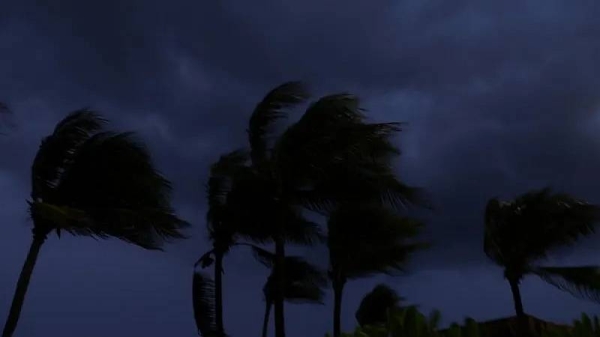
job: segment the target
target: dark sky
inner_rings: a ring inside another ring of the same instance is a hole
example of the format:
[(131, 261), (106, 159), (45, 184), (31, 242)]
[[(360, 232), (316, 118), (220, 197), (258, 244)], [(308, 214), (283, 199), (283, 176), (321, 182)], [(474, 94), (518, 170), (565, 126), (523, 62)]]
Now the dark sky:
[[(254, 104), (271, 88), (287, 80), (306, 80), (316, 95), (344, 91), (360, 94), (374, 121), (406, 121), (410, 124), (398, 140), (404, 152), (398, 172), (409, 183), (428, 188), (438, 209), (428, 217), (428, 236), (436, 247), (415, 257), (411, 276), (350, 282), (344, 304), (343, 329), (354, 328), (354, 312), (362, 295), (379, 281), (389, 282), (404, 296), (427, 311), (435, 307), (443, 311), (444, 323), (465, 318), (486, 319), (512, 315), (511, 294), (500, 270), (487, 262), (482, 252), (482, 208), (489, 197), (511, 198), (530, 189), (548, 186), (600, 203), (600, 115), (600, 33), (599, 10), (594, 1), (573, 1), (317, 0), (170, 0), (39, 1), (19, 0), (0, 3), (0, 100), (6, 100), (14, 110), (17, 128), (0, 137), (0, 252), (4, 266), (0, 270), (0, 316), (3, 322), (31, 238), (26, 210), (29, 167), (40, 140), (68, 112), (87, 105), (104, 113), (118, 130), (136, 130), (149, 145), (161, 170), (175, 183), (175, 205), (181, 216), (193, 223), (192, 239), (168, 247), (165, 253), (148, 252), (115, 240), (103, 241), (65, 236), (47, 240), (36, 269), (16, 336), (50, 335), (64, 337), (195, 336), (191, 305), (191, 265), (207, 248), (204, 231), (204, 186), (208, 165), (221, 153), (244, 145), (246, 124)], [(226, 260), (225, 320), (232, 337), (259, 334), (263, 306), (261, 288), (267, 272), (243, 249), (232, 253)], [(532, 278), (523, 283), (525, 311), (544, 319), (566, 322), (576, 318), (580, 312), (599, 313), (599, 305), (573, 299)], [(286, 311), (289, 337), (320, 336), (331, 329), (331, 301), (324, 306), (289, 305)], [(556, 264), (599, 263), (593, 239), (547, 262)], [(321, 248), (308, 251), (311, 258), (323, 262), (326, 252)]]

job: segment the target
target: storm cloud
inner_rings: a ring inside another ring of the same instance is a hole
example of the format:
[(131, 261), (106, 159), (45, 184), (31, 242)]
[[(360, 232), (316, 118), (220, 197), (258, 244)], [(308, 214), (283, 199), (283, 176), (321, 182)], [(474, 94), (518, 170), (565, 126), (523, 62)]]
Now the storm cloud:
[[(137, 131), (148, 144), (160, 169), (174, 182), (175, 205), (181, 216), (193, 223), (189, 240), (168, 247), (166, 253), (146, 252), (116, 241), (99, 242), (83, 238), (52, 238), (44, 248), (32, 282), (17, 336), (38, 335), (49, 331), (58, 336), (194, 336), (194, 326), (191, 311), (191, 265), (206, 248), (204, 187), (209, 164), (223, 152), (245, 146), (247, 121), (255, 103), (271, 88), (287, 80), (306, 80), (315, 96), (345, 90), (361, 96), (372, 120), (408, 122), (398, 141), (403, 151), (397, 171), (408, 183), (427, 188), (436, 207), (434, 212), (422, 214), (429, 224), (425, 236), (436, 244), (432, 250), (419, 254), (413, 262), (413, 274), (403, 278), (368, 280), (350, 283), (343, 329), (354, 328), (353, 313), (361, 296), (379, 281), (388, 281), (413, 303), (443, 310), (446, 323), (468, 316), (484, 320), (513, 314), (510, 294), (499, 270), (486, 261), (482, 251), (482, 210), (489, 197), (511, 198), (530, 189), (548, 186), (600, 203), (600, 114), (600, 34), (599, 11), (592, 1), (419, 1), (370, 1), (348, 0), (265, 1), (217, 0), (128, 1), (24, 0), (0, 4), (0, 99), (11, 106), (16, 127), (0, 137), (0, 247), (5, 267), (0, 269), (0, 317), (4, 317), (30, 238), (26, 209), (29, 185), (29, 167), (41, 138), (68, 112), (86, 106), (102, 112), (117, 129)], [(258, 332), (262, 306), (260, 289), (267, 273), (242, 249), (226, 259), (226, 321), (232, 336), (240, 336), (250, 329)], [(532, 279), (523, 286), (525, 309), (542, 318), (568, 322), (582, 311), (597, 312), (597, 306), (569, 298)], [(288, 306), (288, 336), (321, 335), (330, 329), (331, 305), (320, 307)], [(597, 240), (586, 240), (582, 248), (550, 261), (564, 264), (597, 262)], [(326, 252), (319, 248), (308, 255), (317, 258)]]

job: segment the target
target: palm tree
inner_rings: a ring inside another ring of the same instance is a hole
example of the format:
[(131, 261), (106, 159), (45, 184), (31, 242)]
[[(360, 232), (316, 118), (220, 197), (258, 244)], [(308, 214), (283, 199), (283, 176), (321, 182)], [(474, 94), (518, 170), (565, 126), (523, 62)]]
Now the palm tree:
[(114, 237), (147, 249), (160, 249), (165, 240), (184, 237), (180, 231), (187, 223), (177, 217), (170, 205), (170, 183), (154, 169), (148, 150), (129, 133), (115, 133), (103, 131), (105, 120), (95, 113), (84, 109), (70, 114), (56, 125), (54, 132), (43, 140), (32, 165), (32, 189), (29, 210), (33, 224), (33, 240), (19, 279), (2, 337), (10, 337), (15, 331), (28, 286), (39, 252), (48, 235), (54, 231), (59, 237), (63, 231), (78, 236), (89, 236), (102, 239)]
[[(194, 273), (195, 285), (201, 280), (205, 285), (196, 287), (194, 303), (211, 303), (215, 307), (208, 311), (213, 314), (215, 321), (202, 327), (198, 326), (198, 331), (205, 335), (224, 336), (222, 289), (223, 259), (233, 246), (248, 246), (256, 250), (261, 248), (240, 240), (245, 238), (251, 240), (262, 242), (268, 239), (274, 225), (267, 221), (276, 221), (280, 219), (268, 219), (262, 215), (258, 215), (255, 210), (251, 211), (252, 218), (261, 219), (264, 226), (248, 225), (252, 221), (247, 218), (249, 211), (241, 212), (242, 216), (237, 215), (244, 206), (244, 199), (249, 191), (254, 194), (254, 200), (263, 205), (269, 202), (258, 192), (263, 186), (259, 176), (254, 173), (248, 165), (248, 156), (242, 149), (222, 155), (219, 160), (211, 166), (210, 175), (207, 186), (208, 211), (207, 216), (207, 228), (212, 246), (210, 250), (200, 257), (195, 266), (200, 265), (204, 268), (214, 265), (214, 281), (206, 275)], [(310, 222), (301, 217), (297, 212), (291, 212), (287, 219), (289, 225), (285, 235), (288, 241), (305, 245), (312, 244), (314, 238), (319, 238), (316, 224)], [(206, 325), (210, 320), (204, 319), (196, 321)], [(195, 306), (200, 310), (205, 310), (203, 306)], [(195, 312), (196, 316), (203, 315), (202, 312)], [(203, 288), (209, 292), (203, 293)], [(212, 296), (214, 300), (207, 298)]]
[(250, 119), (248, 131), (250, 152), (250, 170), (246, 170), (234, 179), (226, 200), (232, 210), (228, 215), (234, 223), (245, 224), (239, 231), (246, 231), (254, 242), (275, 244), (275, 257), (274, 270), (276, 290), (273, 296), (276, 337), (284, 337), (285, 246), (287, 242), (313, 242), (319, 239), (318, 226), (303, 217), (303, 208), (324, 213), (331, 210), (340, 194), (352, 189), (352, 194), (376, 196), (395, 204), (415, 201), (418, 192), (396, 181), (385, 159), (398, 150), (389, 143), (389, 136), (399, 130), (399, 123), (366, 123), (357, 97), (347, 94), (338, 94), (325, 96), (309, 106), (298, 121), (278, 136), (273, 135), (273, 124), (287, 115), (287, 110), (305, 101), (308, 96), (303, 85), (298, 82), (288, 82), (272, 90), (256, 107)]
[(348, 280), (362, 278), (381, 273), (390, 274), (400, 271), (405, 271), (405, 267), (411, 254), (417, 250), (427, 246), (422, 243), (407, 242), (418, 234), (422, 226), (420, 222), (407, 218), (398, 216), (395, 212), (378, 203), (347, 203), (339, 206), (330, 216), (328, 222), (329, 275), (334, 292), (334, 337), (338, 337), (341, 333), (340, 326), (342, 297), (344, 286)]
[[(202, 293), (201, 289), (209, 289), (210, 285), (206, 287), (196, 287), (195, 296), (202, 298), (212, 295), (214, 299), (214, 322), (211, 323), (215, 330), (211, 330), (210, 326), (198, 327), (198, 331), (220, 337), (225, 336), (223, 317), (222, 284), (223, 262), (224, 257), (234, 245), (240, 245), (237, 241), (238, 233), (236, 225), (228, 216), (227, 195), (233, 179), (237, 173), (249, 168), (245, 165), (249, 159), (244, 151), (234, 151), (222, 156), (211, 167), (207, 188), (208, 211), (206, 216), (209, 238), (212, 244), (212, 248), (202, 256), (195, 265), (201, 264), (204, 269), (214, 263), (214, 282), (205, 276), (194, 273), (194, 279), (203, 278), (193, 284), (201, 284), (201, 281), (212, 282), (213, 291), (208, 294)], [(209, 320), (197, 320), (197, 322), (205, 323)], [(208, 304), (211, 299), (201, 299)], [(202, 311), (202, 306), (195, 306)], [(195, 313), (196, 317), (202, 313)], [(200, 300), (194, 300), (195, 304)]]
[(361, 327), (387, 323), (388, 312), (395, 310), (400, 308), (400, 301), (404, 300), (395, 290), (384, 284), (378, 284), (368, 293), (364, 296), (355, 315), (358, 322)]
[(504, 268), (504, 277), (508, 280), (513, 296), (516, 313), (522, 334), (526, 334), (526, 316), (524, 312), (519, 286), (520, 281), (528, 274), (534, 274), (551, 284), (576, 296), (600, 300), (600, 276), (598, 267), (593, 266), (577, 267), (543, 267), (537, 263), (546, 258), (548, 253), (556, 248), (573, 245), (578, 239), (594, 232), (593, 227), (599, 218), (599, 208), (584, 201), (562, 193), (553, 193), (547, 188), (524, 194), (509, 202), (502, 202), (495, 198), (487, 203), (485, 214), (484, 252), (493, 262)]
[[(296, 303), (304, 303), (323, 304), (324, 293), (324, 289), (327, 285), (327, 279), (321, 270), (299, 257), (295, 256), (286, 256), (285, 261), (286, 275), (284, 293), (284, 297), (287, 302)], [(265, 311), (262, 332), (262, 337), (267, 337), (268, 325), (271, 309), (273, 305), (273, 300), (276, 289), (275, 273), (273, 271), (275, 256), (274, 254), (255, 246), (253, 250), (258, 260), (266, 266), (271, 268), (271, 272), (263, 288), (263, 292), (265, 301)]]

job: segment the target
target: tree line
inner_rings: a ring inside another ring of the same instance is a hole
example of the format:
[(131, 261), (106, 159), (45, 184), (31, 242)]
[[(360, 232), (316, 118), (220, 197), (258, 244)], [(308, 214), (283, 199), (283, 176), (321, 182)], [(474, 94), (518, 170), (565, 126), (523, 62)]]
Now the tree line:
[[(418, 238), (424, 226), (423, 221), (406, 215), (409, 209), (432, 209), (430, 199), (422, 189), (405, 183), (395, 173), (393, 162), (401, 153), (392, 138), (402, 130), (402, 122), (369, 122), (357, 96), (345, 93), (324, 96), (310, 103), (306, 86), (300, 82), (287, 82), (273, 89), (257, 104), (249, 119), (247, 145), (222, 155), (210, 168), (206, 189), (207, 205), (206, 226), (211, 248), (202, 254), (194, 266), (192, 296), (197, 332), (205, 337), (226, 337), (223, 313), (223, 276), (226, 255), (233, 249), (248, 249), (270, 272), (263, 287), (265, 306), (262, 336), (267, 337), (271, 313), (276, 337), (285, 337), (285, 302), (322, 303), (327, 289), (333, 291), (332, 328), (334, 337), (340, 337), (344, 286), (350, 281), (379, 274), (394, 275), (407, 272), (407, 263), (413, 254), (430, 246)], [(155, 167), (146, 146), (131, 132), (115, 132), (107, 128), (107, 121), (94, 111), (83, 109), (71, 113), (57, 124), (53, 132), (42, 140), (31, 167), (31, 192), (28, 206), (32, 224), (32, 243), (20, 274), (2, 337), (11, 337), (15, 331), (38, 254), (51, 233), (102, 238), (117, 238), (145, 249), (161, 249), (166, 242), (185, 238), (183, 230), (190, 224), (177, 216), (171, 204), (171, 184)], [(596, 266), (570, 267), (550, 267), (539, 264), (553, 249), (575, 244), (578, 239), (593, 233), (600, 214), (597, 206), (569, 195), (543, 189), (528, 192), (511, 201), (490, 200), (484, 212), (484, 252), (492, 261), (501, 266), (512, 291), (521, 334), (527, 335), (526, 320), (518, 285), (525, 275), (534, 274), (551, 284), (574, 295), (599, 301), (600, 277)], [(381, 285), (363, 299), (357, 318), (365, 324), (380, 324), (391, 307), (397, 305), (399, 297)], [(329, 253), (328, 270), (321, 270), (303, 257), (285, 254), (289, 244), (305, 246), (325, 245)], [(294, 108), (306, 106), (299, 120), (282, 128), (276, 127)], [(310, 220), (308, 213), (316, 213), (321, 221)], [(212, 268), (212, 276), (198, 269)]]

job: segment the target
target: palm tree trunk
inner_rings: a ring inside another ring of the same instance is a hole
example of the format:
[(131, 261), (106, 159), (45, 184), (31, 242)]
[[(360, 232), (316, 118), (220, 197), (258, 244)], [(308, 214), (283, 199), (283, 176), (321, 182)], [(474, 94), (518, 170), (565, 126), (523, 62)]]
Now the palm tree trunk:
[(519, 336), (522, 337), (528, 336), (528, 330), (527, 317), (524, 312), (519, 286), (519, 281), (514, 279), (509, 279), (509, 283), (511, 288), (511, 292), (512, 292), (517, 320)]
[(267, 300), (266, 303), (264, 318), (263, 323), (262, 333), (262, 337), (267, 337), (268, 327), (269, 318), (272, 305), (273, 304), (271, 300)]
[(34, 233), (34, 237), (24, 264), (21, 271), (13, 298), (8, 317), (4, 327), (2, 337), (11, 337), (16, 329), (28, 287), (41, 247), (46, 239), (46, 235), (41, 235)]
[(275, 241), (275, 271), (276, 283), (274, 301), (275, 337), (285, 337), (284, 303), (285, 273), (284, 267), (285, 261), (285, 245), (283, 235), (279, 234)]
[(334, 318), (333, 337), (339, 337), (341, 333), (341, 321), (342, 301), (343, 289), (344, 285), (340, 282), (334, 282), (333, 286), (334, 294), (334, 314), (333, 312)]
[(222, 252), (218, 250), (215, 250), (215, 268), (214, 272), (215, 282), (215, 311), (216, 325), (218, 337), (224, 337), (223, 310), (222, 285), (223, 279), (222, 280), (223, 267), (223, 258), (224, 256)]

